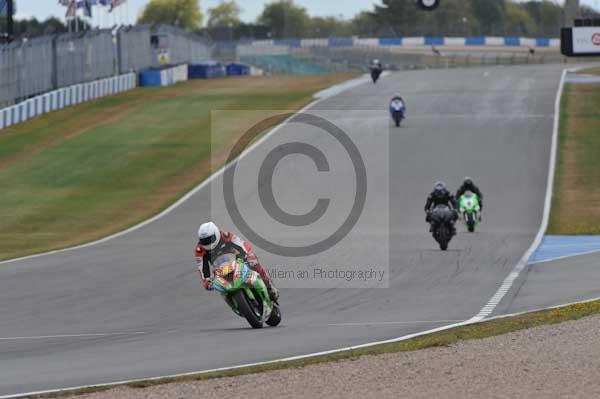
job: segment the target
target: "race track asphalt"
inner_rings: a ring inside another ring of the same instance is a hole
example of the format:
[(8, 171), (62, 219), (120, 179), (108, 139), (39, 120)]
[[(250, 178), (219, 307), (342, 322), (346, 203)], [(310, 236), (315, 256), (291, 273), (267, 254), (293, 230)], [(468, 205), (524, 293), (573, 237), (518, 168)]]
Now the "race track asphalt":
[[(336, 279), (279, 279), (284, 320), (280, 327), (254, 330), (228, 310), (218, 294), (203, 291), (196, 276), (193, 251), (198, 223), (212, 218), (226, 228), (237, 230), (224, 207), (220, 176), (167, 216), (125, 236), (88, 248), (0, 265), (0, 395), (188, 372), (297, 355), (401, 336), (472, 318), (490, 298), (532, 242), (542, 219), (552, 133), (555, 96), (561, 76), (561, 65), (399, 72), (386, 77), (377, 85), (366, 84), (320, 102), (309, 111), (334, 123), (355, 143), (365, 164), (367, 177), (365, 206), (350, 234), (326, 251), (304, 257), (282, 257), (257, 246), (256, 252), (266, 266), (278, 265), (282, 270), (325, 268), (356, 270), (367, 267), (383, 272), (382, 283)], [(351, 163), (340, 144), (317, 128), (290, 122), (244, 158), (248, 165), (237, 169), (235, 192), (243, 214), (268, 240), (291, 245), (312, 243), (330, 234), (350, 211), (356, 187)], [(485, 195), (485, 217), (478, 233), (469, 236), (461, 226), (447, 253), (438, 250), (424, 222), (423, 203), (435, 180), (444, 179), (453, 190), (466, 174), (476, 179)], [(329, 171), (318, 172), (313, 162), (304, 155), (288, 155), (279, 162), (272, 183), (277, 204), (292, 214), (309, 212), (319, 198), (332, 198), (323, 220), (297, 229), (279, 225), (259, 207), (255, 165), (260, 165), (267, 151), (291, 139), (317, 146), (328, 158)], [(392, 127), (387, 114), (388, 99), (399, 90), (408, 103), (408, 118), (401, 130)]]

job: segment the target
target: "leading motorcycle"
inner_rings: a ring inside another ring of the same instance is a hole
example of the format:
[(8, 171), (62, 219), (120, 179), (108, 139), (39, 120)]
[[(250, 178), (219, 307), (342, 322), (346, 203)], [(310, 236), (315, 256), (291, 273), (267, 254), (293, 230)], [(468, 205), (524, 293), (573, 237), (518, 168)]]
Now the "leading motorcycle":
[(278, 303), (271, 300), (264, 282), (258, 273), (250, 269), (246, 261), (239, 259), (233, 254), (223, 254), (214, 261), (215, 273), (212, 283), (215, 290), (221, 293), (225, 301), (237, 316), (244, 317), (253, 328), (262, 328), (265, 324), (275, 327), (281, 322), (281, 313)]

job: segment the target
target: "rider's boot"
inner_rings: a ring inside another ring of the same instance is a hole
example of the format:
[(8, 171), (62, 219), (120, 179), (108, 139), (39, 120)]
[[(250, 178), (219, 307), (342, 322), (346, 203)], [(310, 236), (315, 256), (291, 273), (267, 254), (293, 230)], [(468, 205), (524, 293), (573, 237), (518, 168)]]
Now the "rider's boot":
[(274, 286), (272, 281), (268, 281), (270, 282), (266, 283), (267, 290), (272, 301), (277, 302), (279, 298), (279, 292), (275, 286)]
[(253, 270), (259, 273), (261, 277), (267, 288), (268, 293), (272, 301), (277, 301), (279, 298), (279, 293), (277, 289), (274, 285), (270, 277), (264, 268), (259, 262), (253, 268)]

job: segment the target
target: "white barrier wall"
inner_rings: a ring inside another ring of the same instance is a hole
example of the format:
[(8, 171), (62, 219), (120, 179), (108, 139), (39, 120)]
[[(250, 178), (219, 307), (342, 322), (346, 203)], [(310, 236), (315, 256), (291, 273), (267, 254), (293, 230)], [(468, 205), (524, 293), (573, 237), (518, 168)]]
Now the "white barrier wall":
[(465, 46), (465, 38), (447, 37), (444, 39), (444, 44), (448, 46)]
[(119, 93), (130, 90), (136, 87), (137, 83), (137, 75), (134, 73), (127, 74), (67, 87), (40, 95), (10, 107), (0, 110), (0, 130), (43, 114), (113, 94)]
[(161, 71), (161, 81), (163, 86), (170, 86), (179, 82), (186, 81), (188, 80), (188, 67), (187, 63), (179, 66), (171, 68)]

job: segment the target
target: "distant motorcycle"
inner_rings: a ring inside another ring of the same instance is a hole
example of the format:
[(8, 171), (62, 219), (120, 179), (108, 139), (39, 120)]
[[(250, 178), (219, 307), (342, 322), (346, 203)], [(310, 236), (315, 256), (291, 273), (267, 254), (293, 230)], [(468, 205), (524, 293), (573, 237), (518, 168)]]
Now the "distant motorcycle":
[(402, 121), (405, 117), (405, 110), (406, 110), (405, 106), (403, 102), (399, 100), (393, 100), (390, 105), (390, 111), (391, 117), (397, 127), (400, 127), (400, 125)]
[(372, 69), (371, 67), (371, 77), (374, 84), (378, 81), (383, 71), (382, 69), (377, 67), (373, 67)]
[(470, 191), (467, 191), (460, 197), (459, 202), (459, 210), (463, 220), (469, 232), (473, 233), (477, 225), (481, 219), (481, 210), (478, 196)]
[(222, 294), (225, 301), (238, 316), (244, 317), (253, 328), (262, 328), (265, 323), (270, 326), (277, 326), (281, 321), (281, 313), (278, 304), (270, 299), (266, 286), (258, 273), (251, 270), (246, 262), (229, 253), (219, 256), (215, 261), (215, 276), (212, 281), (214, 289)]
[(430, 214), (430, 219), (433, 229), (433, 237), (438, 243), (442, 251), (446, 251), (448, 249), (448, 245), (453, 236), (453, 229), (456, 219), (456, 215), (455, 211), (446, 205), (437, 205)]

